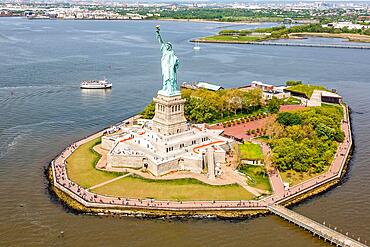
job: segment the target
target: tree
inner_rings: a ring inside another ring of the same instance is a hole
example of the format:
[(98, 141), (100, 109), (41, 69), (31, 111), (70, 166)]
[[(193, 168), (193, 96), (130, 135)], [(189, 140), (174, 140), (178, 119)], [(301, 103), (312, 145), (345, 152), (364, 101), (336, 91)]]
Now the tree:
[(343, 142), (345, 138), (345, 136), (344, 132), (340, 130), (341, 131), (337, 131), (334, 136), (334, 139), (338, 142)]
[(298, 85), (302, 84), (302, 81), (301, 81), (290, 80), (286, 82), (286, 86), (291, 86)]
[(155, 111), (155, 104), (153, 100), (152, 102), (147, 105), (141, 114), (144, 119), (152, 119), (154, 117)]
[(300, 116), (296, 113), (286, 112), (282, 112), (280, 113), (279, 113), (277, 118), (277, 122), (285, 126), (300, 125), (302, 124), (302, 120)]
[(279, 111), (281, 103), (279, 99), (274, 96), (275, 97), (271, 97), (273, 98), (269, 100), (267, 106), (268, 106), (268, 110), (273, 113), (277, 113)]
[(229, 111), (233, 112), (235, 116), (237, 113), (237, 111), (242, 109), (243, 107), (242, 91), (235, 89), (231, 89), (227, 91), (225, 97), (226, 95), (226, 102), (228, 106)]

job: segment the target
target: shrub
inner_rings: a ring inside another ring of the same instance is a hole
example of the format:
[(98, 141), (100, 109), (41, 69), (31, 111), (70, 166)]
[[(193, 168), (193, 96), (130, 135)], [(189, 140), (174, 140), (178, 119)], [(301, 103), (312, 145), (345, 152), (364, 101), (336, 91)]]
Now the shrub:
[(335, 134), (334, 139), (338, 142), (343, 142), (345, 138), (345, 136), (344, 132), (340, 130), (341, 131), (339, 131)]
[(301, 125), (302, 124), (302, 120), (300, 116), (296, 113), (288, 112), (281, 112), (280, 114), (279, 112), (277, 119), (278, 123), (279, 123), (285, 126)]
[(302, 84), (302, 81), (300, 81), (290, 80), (286, 82), (286, 86), (293, 86)]

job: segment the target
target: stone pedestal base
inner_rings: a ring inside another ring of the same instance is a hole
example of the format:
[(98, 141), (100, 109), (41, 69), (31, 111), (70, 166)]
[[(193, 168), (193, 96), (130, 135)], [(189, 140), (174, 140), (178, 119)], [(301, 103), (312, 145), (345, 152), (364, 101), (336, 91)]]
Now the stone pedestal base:
[(185, 99), (181, 99), (181, 95), (166, 96), (159, 94), (154, 98), (155, 106), (155, 115), (153, 119), (153, 130), (158, 133), (165, 136), (184, 132), (188, 129), (185, 118), (184, 113), (184, 107)]

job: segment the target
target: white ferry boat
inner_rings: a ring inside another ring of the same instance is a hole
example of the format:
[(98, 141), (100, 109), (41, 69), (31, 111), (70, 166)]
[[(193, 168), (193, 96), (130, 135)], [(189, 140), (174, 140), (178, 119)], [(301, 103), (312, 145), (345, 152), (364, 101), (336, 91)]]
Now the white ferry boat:
[(105, 78), (104, 80), (85, 80), (80, 83), (80, 88), (83, 89), (107, 89), (112, 87), (112, 83), (108, 82)]

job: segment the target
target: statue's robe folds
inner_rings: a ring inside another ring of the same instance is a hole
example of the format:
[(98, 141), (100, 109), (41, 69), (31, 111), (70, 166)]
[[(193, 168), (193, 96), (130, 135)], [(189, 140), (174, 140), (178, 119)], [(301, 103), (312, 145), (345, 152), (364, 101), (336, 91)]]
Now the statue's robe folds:
[(162, 43), (161, 48), (162, 53), (161, 64), (162, 72), (163, 86), (162, 90), (170, 95), (177, 91), (178, 91), (177, 84), (177, 80), (176, 75), (179, 64), (178, 58), (175, 55), (173, 50), (167, 50), (165, 46), (167, 45)]

